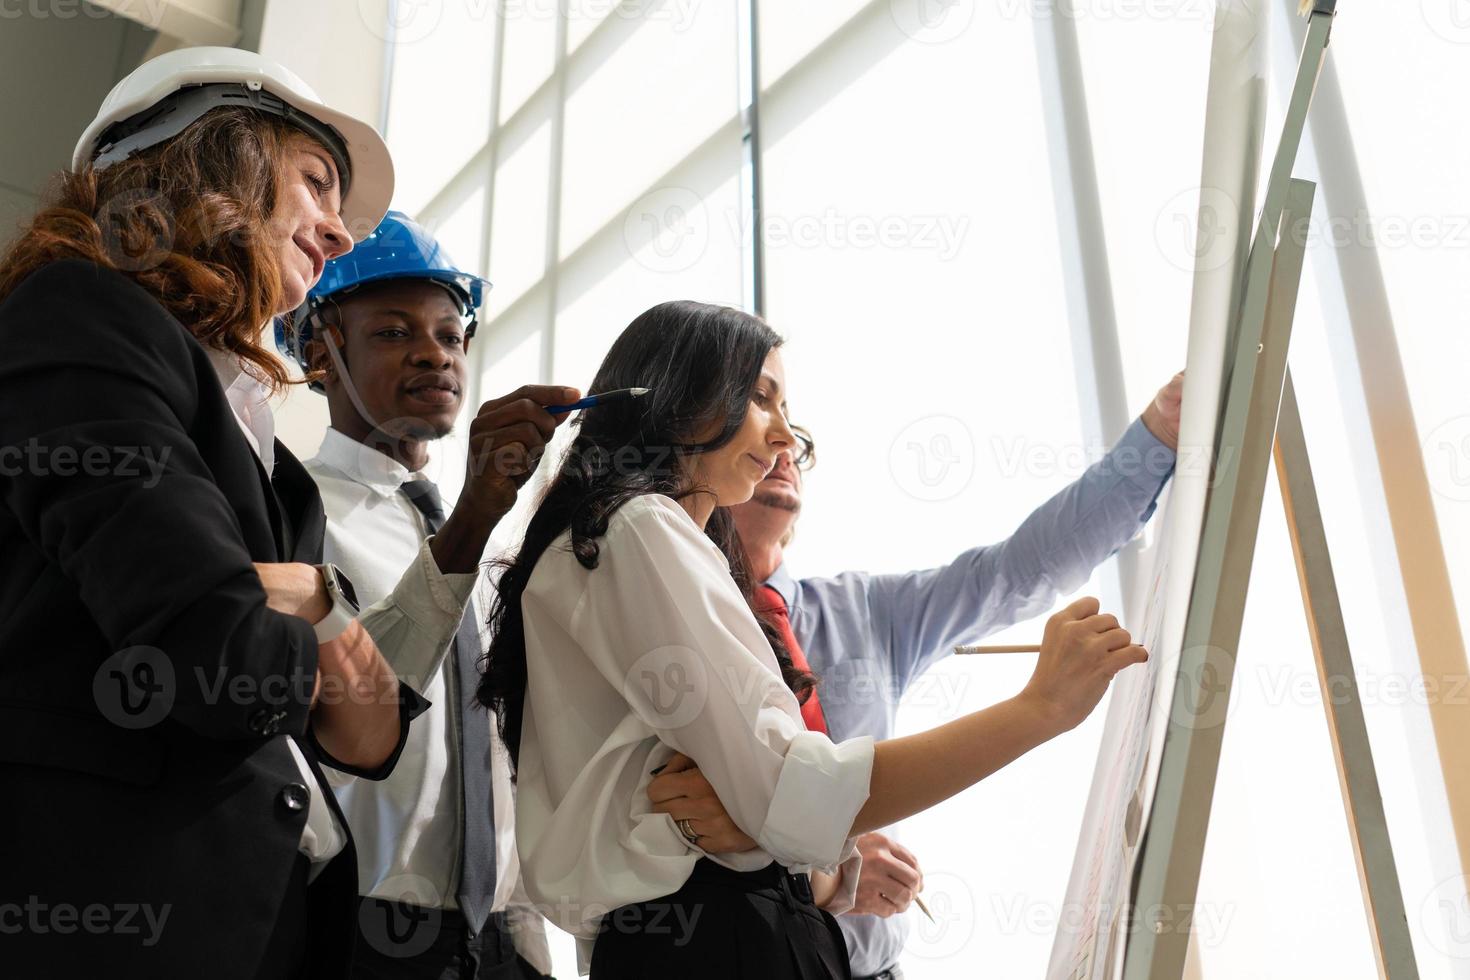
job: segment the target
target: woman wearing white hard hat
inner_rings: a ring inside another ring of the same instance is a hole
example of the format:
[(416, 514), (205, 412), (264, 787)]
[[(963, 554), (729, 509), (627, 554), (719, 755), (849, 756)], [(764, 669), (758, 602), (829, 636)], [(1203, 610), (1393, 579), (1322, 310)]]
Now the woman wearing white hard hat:
[(323, 977), (348, 975), (357, 892), (352, 842), (318, 763), (373, 779), (388, 775), (423, 699), (398, 682), (358, 622), (350, 582), (319, 561), (324, 517), (312, 479), (273, 435), (267, 396), (289, 382), (272, 350), (271, 321), (300, 304), (328, 261), (371, 232), (387, 208), (394, 180), (389, 152), (373, 128), (327, 108), (298, 76), (248, 51), (202, 47), (172, 52), (140, 66), (110, 93), (49, 198), (0, 261), (0, 600), (0, 830), (8, 895), (28, 896), (26, 924), (5, 939), (6, 971), (20, 976)]

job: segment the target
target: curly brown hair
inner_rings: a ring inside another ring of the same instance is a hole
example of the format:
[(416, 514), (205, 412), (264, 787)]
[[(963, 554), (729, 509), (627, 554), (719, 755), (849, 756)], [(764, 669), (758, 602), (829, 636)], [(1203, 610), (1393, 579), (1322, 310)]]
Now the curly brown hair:
[(276, 392), (293, 382), (283, 362), (262, 340), (262, 328), (279, 310), (284, 291), (274, 247), (263, 232), (274, 212), (288, 148), (310, 138), (284, 121), (251, 109), (230, 107), (212, 110), (168, 141), (98, 171), (90, 166), (58, 174), (41, 207), (0, 258), (0, 302), (36, 270), (59, 259), (80, 258), (117, 271), (137, 282), (186, 327), (202, 345), (234, 353)]

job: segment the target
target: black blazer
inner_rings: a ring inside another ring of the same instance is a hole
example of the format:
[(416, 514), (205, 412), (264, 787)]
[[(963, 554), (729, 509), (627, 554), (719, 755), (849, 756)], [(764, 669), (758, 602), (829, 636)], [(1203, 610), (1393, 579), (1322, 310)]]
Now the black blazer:
[[(360, 772), (331, 760), (311, 736), (309, 706), (318, 648), (309, 623), (270, 610), (252, 561), (320, 561), (324, 518), (319, 493), (300, 463), (277, 441), (274, 480), (267, 478), (229, 406), (204, 348), (151, 295), (121, 274), (76, 259), (35, 271), (0, 306), (0, 799), (0, 940), (7, 975), (253, 978), (265, 970), (269, 931), (287, 895), (307, 811), (305, 787), (286, 740), (297, 738), (327, 803), (342, 818), (317, 762), (371, 778), (387, 777), (423, 700), (404, 687), (399, 750), (374, 772)], [(347, 976), (356, 912), (356, 858), (350, 842), (311, 887), (310, 977)], [(25, 910), (20, 931), (5, 916), (16, 903)]]

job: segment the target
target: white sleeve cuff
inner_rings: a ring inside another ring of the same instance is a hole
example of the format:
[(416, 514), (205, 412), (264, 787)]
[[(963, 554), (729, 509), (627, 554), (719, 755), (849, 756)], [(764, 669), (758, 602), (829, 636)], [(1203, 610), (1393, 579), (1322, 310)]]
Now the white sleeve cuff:
[(821, 907), (833, 915), (840, 915), (853, 909), (856, 903), (856, 895), (861, 873), (862, 859), (856, 848), (856, 841), (854, 838), (849, 845), (851, 852), (839, 866), (840, 879), (838, 889), (830, 899)]
[(818, 732), (799, 732), (791, 740), (758, 844), (795, 874), (817, 868), (832, 874), (849, 853), (849, 831), (858, 812), (868, 798), (875, 743), (871, 737), (863, 736), (835, 744)]
[(426, 541), (414, 560), (404, 571), (390, 594), (362, 610), (358, 619), (376, 643), (390, 666), (402, 680), (419, 690), (424, 690), (440, 667), (458, 628), (478, 577), (477, 573), (444, 574), (438, 568)]
[(447, 631), (452, 636), (460, 621), (478, 578), (478, 572), (460, 573), (444, 573), (438, 567), (431, 549), (432, 537), (425, 540), (415, 561), (405, 572), (394, 589), (392, 599), (402, 612), (423, 629), (435, 633)]

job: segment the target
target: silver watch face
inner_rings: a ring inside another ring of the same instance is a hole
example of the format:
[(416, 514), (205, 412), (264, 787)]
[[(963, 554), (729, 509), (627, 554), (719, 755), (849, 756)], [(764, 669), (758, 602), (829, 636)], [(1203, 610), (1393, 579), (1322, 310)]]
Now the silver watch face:
[(341, 569), (333, 564), (329, 563), (323, 566), (328, 586), (335, 586), (335, 590), (350, 606), (354, 615), (360, 611), (360, 606), (355, 589), (350, 580)]

